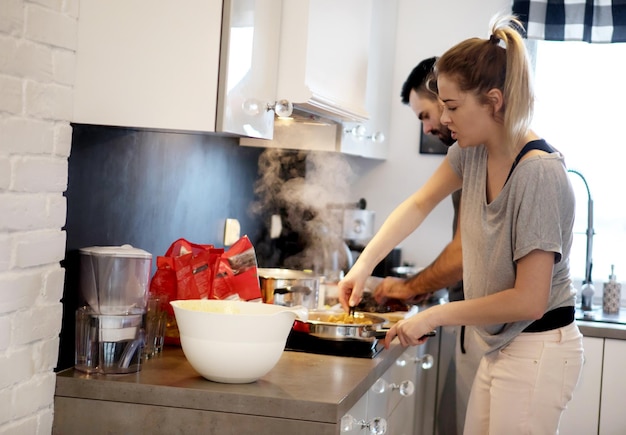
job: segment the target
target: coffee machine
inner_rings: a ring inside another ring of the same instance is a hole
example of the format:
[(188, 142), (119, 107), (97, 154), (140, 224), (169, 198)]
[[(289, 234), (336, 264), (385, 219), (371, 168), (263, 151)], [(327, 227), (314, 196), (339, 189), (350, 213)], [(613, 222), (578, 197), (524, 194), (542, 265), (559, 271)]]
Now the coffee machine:
[(375, 212), (371, 210), (366, 209), (367, 203), (365, 199), (361, 198), (357, 202), (351, 203), (328, 204), (328, 207), (331, 211), (341, 229), (341, 236), (343, 240), (347, 245), (353, 262), (357, 259), (363, 249), (374, 233)]
[(121, 246), (94, 246), (80, 249), (80, 291), (84, 304), (76, 311), (75, 368), (86, 373), (114, 374), (137, 372), (140, 368), (143, 339), (142, 324), (147, 302), (152, 254), (129, 245)]
[[(333, 205), (343, 229), (343, 239), (350, 249), (352, 260), (356, 261), (363, 250), (374, 234), (375, 220), (375, 212), (371, 210), (366, 209), (367, 203), (365, 199), (361, 198), (356, 203), (338, 204)], [(400, 248), (394, 248), (373, 270), (372, 275), (378, 277), (395, 276), (394, 269), (400, 266), (402, 261), (402, 253)]]

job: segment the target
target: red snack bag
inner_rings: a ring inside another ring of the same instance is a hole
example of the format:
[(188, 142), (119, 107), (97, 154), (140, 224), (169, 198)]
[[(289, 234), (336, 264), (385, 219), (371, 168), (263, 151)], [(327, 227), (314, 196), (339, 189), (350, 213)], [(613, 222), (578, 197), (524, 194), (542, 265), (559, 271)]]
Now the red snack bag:
[(259, 281), (257, 273), (257, 267), (256, 256), (254, 248), (248, 237), (244, 235), (236, 242), (221, 256), (218, 269), (217, 274), (213, 283), (213, 290), (212, 299), (240, 299), (248, 301), (262, 298)]
[(194, 299), (209, 298), (212, 292), (212, 287), (219, 263), (220, 256), (224, 252), (224, 248), (216, 248), (212, 245), (195, 244), (183, 239), (178, 239), (170, 246), (165, 255), (157, 257), (157, 269), (150, 283), (150, 293), (166, 299), (165, 308), (167, 315), (165, 334), (165, 344), (180, 344), (179, 334), (173, 309), (168, 302), (179, 299)]
[(222, 248), (206, 247), (208, 248), (197, 250), (174, 258), (177, 282), (177, 299), (208, 299), (212, 292), (213, 281), (216, 275), (219, 264), (220, 257), (224, 251)]

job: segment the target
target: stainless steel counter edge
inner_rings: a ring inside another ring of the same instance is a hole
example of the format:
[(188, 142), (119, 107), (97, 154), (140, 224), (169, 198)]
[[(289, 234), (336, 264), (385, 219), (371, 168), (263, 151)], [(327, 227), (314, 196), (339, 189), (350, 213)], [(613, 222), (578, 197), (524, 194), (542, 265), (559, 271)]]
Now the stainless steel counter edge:
[(333, 423), (337, 422), (391, 365), (405, 350), (396, 340), (388, 350), (384, 350), (373, 359), (329, 356), (301, 352), (285, 351), (278, 363), (267, 375), (250, 384), (223, 384), (205, 380), (189, 365), (181, 349), (176, 347), (166, 347), (162, 355), (144, 363), (140, 372), (124, 375), (89, 375), (71, 368), (57, 373), (55, 396), (192, 409)]
[(615, 339), (626, 340), (626, 325), (622, 324), (614, 323), (593, 321), (577, 320), (577, 324), (583, 336), (591, 337)]

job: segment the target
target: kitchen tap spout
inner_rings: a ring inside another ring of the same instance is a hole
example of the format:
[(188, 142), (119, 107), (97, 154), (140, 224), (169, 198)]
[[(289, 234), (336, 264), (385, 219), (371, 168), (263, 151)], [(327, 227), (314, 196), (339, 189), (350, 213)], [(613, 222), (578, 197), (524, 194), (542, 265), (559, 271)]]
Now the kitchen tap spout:
[(587, 283), (591, 284), (592, 258), (593, 237), (594, 233), (593, 222), (593, 202), (587, 181), (583, 175), (578, 170), (568, 169), (568, 172), (578, 175), (582, 180), (585, 186), (588, 196), (587, 219), (587, 228), (586, 232), (587, 242), (586, 249), (585, 272), (583, 284)]

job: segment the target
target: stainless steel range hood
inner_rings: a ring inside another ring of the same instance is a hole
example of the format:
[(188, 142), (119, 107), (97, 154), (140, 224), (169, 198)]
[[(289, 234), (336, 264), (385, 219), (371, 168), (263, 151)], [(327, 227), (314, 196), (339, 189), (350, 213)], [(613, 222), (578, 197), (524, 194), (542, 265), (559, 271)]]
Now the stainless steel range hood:
[[(351, 0), (338, 3), (332, 0), (283, 1), (282, 9), (278, 71), (277, 97), (289, 99), (297, 109), (336, 121), (366, 122), (369, 116), (366, 106), (367, 77), (370, 42), (371, 1)], [(341, 44), (336, 38), (341, 33)]]
[[(288, 100), (295, 110), (290, 118), (275, 117), (272, 140), (261, 140), (246, 138), (240, 138), (240, 145), (304, 150), (340, 151), (342, 147), (342, 137), (344, 130), (368, 122), (370, 117), (367, 104), (368, 70), (371, 42), (372, 0), (346, 0), (338, 3), (333, 0), (284, 0), (282, 6), (281, 26), (277, 74), (278, 76), (276, 98)], [(337, 40), (337, 35), (342, 35), (340, 44)]]
[(276, 117), (274, 127), (273, 139), (269, 140), (246, 138), (240, 138), (240, 145), (249, 146), (304, 150), (331, 151), (338, 151), (342, 132), (342, 127), (341, 123), (334, 119), (302, 110), (302, 106), (295, 106), (291, 117), (287, 118)]

